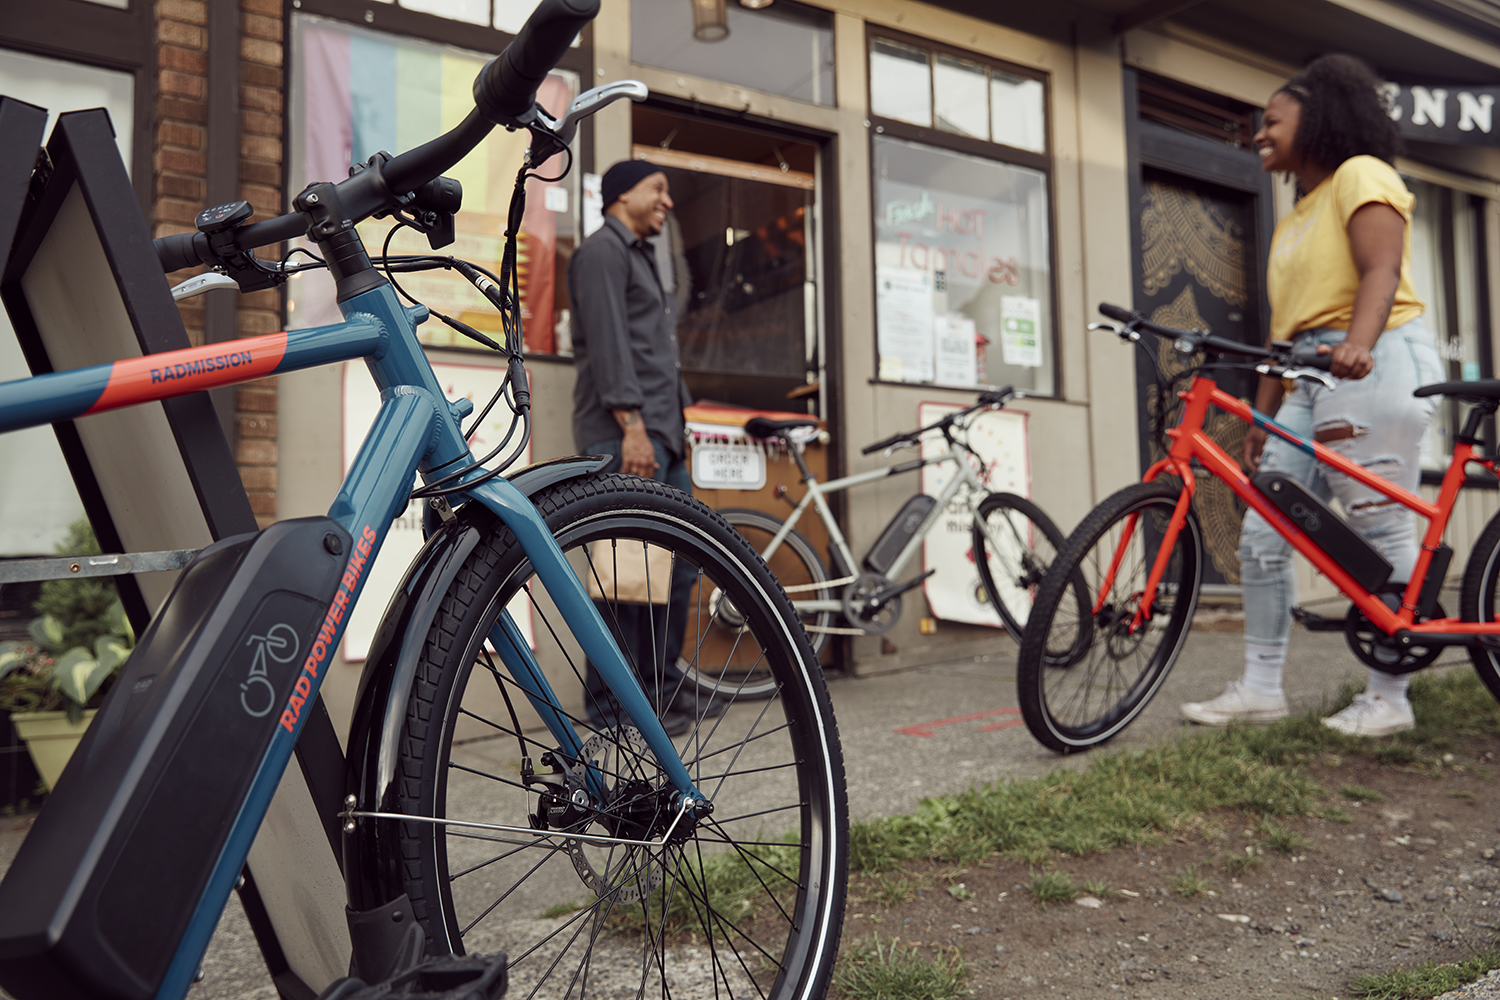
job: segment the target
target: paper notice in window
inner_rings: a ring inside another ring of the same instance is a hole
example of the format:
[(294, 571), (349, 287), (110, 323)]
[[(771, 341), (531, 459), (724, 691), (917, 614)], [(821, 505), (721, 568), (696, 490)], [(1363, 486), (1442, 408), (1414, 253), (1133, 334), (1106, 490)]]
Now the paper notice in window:
[(935, 318), (934, 327), (935, 353), (935, 380), (938, 384), (970, 387), (978, 382), (977, 367), (976, 326), (974, 319), (962, 315), (946, 314)]
[(1001, 296), (1001, 335), (1002, 357), (1005, 364), (1023, 367), (1041, 367), (1043, 363), (1042, 349), (1039, 332), (1040, 320), (1040, 304), (1038, 299), (1019, 296)]
[(932, 381), (934, 362), (933, 328), (934, 322), (932, 275), (928, 271), (880, 265), (877, 269), (877, 319), (881, 377), (902, 381)]

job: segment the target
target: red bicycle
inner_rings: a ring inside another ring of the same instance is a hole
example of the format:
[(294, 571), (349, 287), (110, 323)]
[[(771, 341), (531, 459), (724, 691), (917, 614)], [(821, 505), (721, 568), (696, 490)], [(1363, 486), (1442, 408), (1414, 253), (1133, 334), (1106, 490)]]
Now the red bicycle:
[[(1463, 646), (1490, 692), (1500, 700), (1500, 514), (1490, 521), (1476, 543), (1463, 574), (1458, 618), (1446, 617), (1437, 601), (1453, 552), (1441, 539), (1471, 463), (1497, 473), (1496, 459), (1478, 453), (1480, 423), (1500, 406), (1500, 380), (1439, 382), (1416, 390), (1418, 396), (1448, 395), (1473, 405), (1457, 438), (1436, 504), (1426, 501), (1318, 443), (1298, 436), (1219, 387), (1206, 371), (1230, 369), (1333, 385), (1328, 356), (1297, 351), (1289, 342), (1274, 342), (1267, 348), (1153, 324), (1137, 313), (1105, 304), (1099, 310), (1115, 322), (1090, 324), (1139, 345), (1143, 333), (1167, 339), (1181, 355), (1204, 357), (1172, 378), (1167, 388), (1190, 377), (1177, 425), (1165, 431), (1168, 454), (1149, 468), (1141, 481), (1108, 497), (1086, 517), (1062, 546), (1035, 598), (1020, 647), (1017, 681), (1021, 712), (1030, 732), (1045, 746), (1064, 753), (1099, 745), (1125, 729), (1154, 697), (1183, 648), (1202, 580), (1203, 531), (1190, 505), (1202, 474), (1218, 477), (1353, 601), (1343, 627), (1353, 653), (1367, 664), (1406, 673), (1429, 664), (1447, 646)], [(1391, 565), (1323, 502), (1286, 474), (1264, 471), (1250, 475), (1204, 431), (1205, 418), (1211, 406), (1275, 435), (1423, 517), (1428, 523), (1410, 581), (1390, 587)], [(1090, 596), (1086, 608), (1076, 597), (1080, 587)]]

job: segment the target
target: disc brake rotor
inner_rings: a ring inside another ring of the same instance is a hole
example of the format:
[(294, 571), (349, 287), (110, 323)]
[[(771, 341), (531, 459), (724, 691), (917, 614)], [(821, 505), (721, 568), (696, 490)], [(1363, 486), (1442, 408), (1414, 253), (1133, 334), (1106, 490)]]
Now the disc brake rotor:
[[(660, 774), (656, 761), (639, 730), (629, 725), (592, 735), (581, 749), (579, 774), (590, 769), (603, 779), (606, 802), (598, 812), (596, 824), (608, 827), (611, 835), (632, 839), (649, 839), (643, 833), (649, 833), (624, 815), (632, 803), (656, 800)], [(634, 904), (657, 890), (664, 883), (664, 858), (645, 847), (593, 844), (569, 838), (566, 849), (582, 882), (599, 898), (611, 897), (615, 904)]]

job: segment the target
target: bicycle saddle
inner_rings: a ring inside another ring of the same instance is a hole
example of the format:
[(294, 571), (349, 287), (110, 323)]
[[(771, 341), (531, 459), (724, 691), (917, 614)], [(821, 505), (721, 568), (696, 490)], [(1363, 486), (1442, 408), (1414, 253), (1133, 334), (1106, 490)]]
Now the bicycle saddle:
[(753, 417), (745, 425), (745, 432), (752, 437), (760, 438), (781, 437), (784, 432), (800, 428), (816, 428), (820, 422), (814, 418), (799, 418), (776, 420), (763, 417)]
[(1420, 387), (1413, 392), (1415, 397), (1426, 397), (1436, 395), (1450, 396), (1475, 404), (1500, 401), (1500, 379), (1486, 379), (1474, 381), (1449, 381), (1432, 384)]

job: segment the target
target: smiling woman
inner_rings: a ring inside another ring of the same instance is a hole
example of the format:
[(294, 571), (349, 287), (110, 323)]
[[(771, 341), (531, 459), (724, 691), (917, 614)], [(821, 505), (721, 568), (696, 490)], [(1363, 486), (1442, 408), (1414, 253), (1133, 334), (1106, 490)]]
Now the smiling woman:
[[(1392, 164), (1400, 141), (1380, 81), (1366, 65), (1348, 55), (1320, 57), (1271, 96), (1254, 140), (1264, 169), (1293, 175), (1300, 199), (1275, 229), (1267, 272), (1267, 293), (1272, 309), (1271, 340), (1297, 340), (1331, 357), (1331, 373), (1342, 380), (1332, 389), (1301, 382), (1288, 398), (1279, 378), (1261, 377), (1255, 406), (1301, 437), (1311, 437), (1411, 492), (1420, 481), (1419, 448), (1433, 410), (1432, 400), (1413, 398), (1415, 388), (1442, 379), (1438, 356), (1421, 318), (1424, 308), (1410, 283), (1413, 199)], [(1240, 558), (1246, 625), (1245, 675), (1213, 700), (1181, 706), (1186, 719), (1205, 725), (1274, 720), (1288, 714), (1282, 683), (1295, 589), (1290, 544), (1252, 510), (1241, 525)], [(1394, 567), (1390, 582), (1405, 585), (1418, 556), (1412, 512), (1342, 474), (1320, 472), (1311, 455), (1257, 427), (1246, 432), (1243, 460), (1249, 471), (1281, 472), (1316, 491), (1321, 499), (1337, 496), (1353, 528)], [(1377, 649), (1366, 691), (1324, 725), (1353, 735), (1384, 736), (1415, 725), (1407, 697), (1408, 675), (1395, 649)]]

